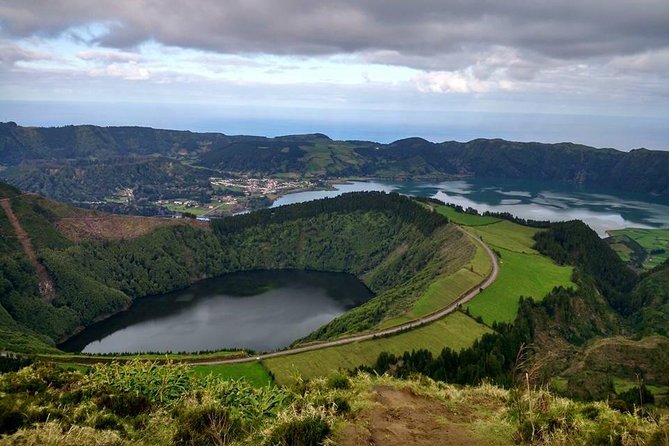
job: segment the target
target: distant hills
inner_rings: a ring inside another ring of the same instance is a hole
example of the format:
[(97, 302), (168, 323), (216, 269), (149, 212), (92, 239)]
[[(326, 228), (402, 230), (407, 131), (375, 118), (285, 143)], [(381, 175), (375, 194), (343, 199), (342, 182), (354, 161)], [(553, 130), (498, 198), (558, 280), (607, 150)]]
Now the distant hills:
[(155, 199), (157, 195), (202, 196), (207, 194), (207, 177), (223, 173), (296, 176), (313, 178), (360, 177), (395, 179), (434, 179), (464, 177), (539, 180), (644, 193), (669, 199), (669, 152), (641, 149), (625, 152), (570, 143), (553, 144), (512, 142), (499, 139), (477, 139), (467, 142), (448, 141), (436, 144), (420, 138), (407, 138), (386, 145), (367, 141), (335, 141), (322, 134), (295, 135), (272, 138), (256, 136), (232, 136), (219, 133), (199, 133), (138, 127), (103, 127), (87, 125), (52, 128), (25, 127), (9, 122), (0, 124), (0, 177), (20, 188), (62, 200), (79, 201), (102, 199), (118, 188), (128, 187), (143, 189), (149, 199)]

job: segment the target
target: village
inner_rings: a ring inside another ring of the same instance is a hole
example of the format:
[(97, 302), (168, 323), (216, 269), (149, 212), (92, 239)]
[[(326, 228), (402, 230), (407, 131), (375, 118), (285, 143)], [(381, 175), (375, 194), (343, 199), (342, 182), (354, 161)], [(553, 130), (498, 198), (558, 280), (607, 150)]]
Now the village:
[(204, 203), (191, 199), (171, 199), (159, 200), (155, 203), (174, 212), (174, 217), (179, 218), (183, 216), (193, 217), (206, 222), (212, 217), (217, 217), (236, 214), (268, 206), (280, 195), (294, 191), (311, 189), (318, 186), (313, 181), (305, 180), (288, 180), (273, 178), (263, 178), (245, 177), (231, 178), (213, 177), (209, 179), (213, 190), (210, 203)]
[(234, 192), (241, 192), (247, 195), (275, 195), (292, 190), (297, 190), (308, 189), (314, 187), (314, 182), (307, 180), (288, 180), (273, 178), (249, 178), (245, 177), (235, 178), (221, 178), (211, 177), (210, 181), (213, 187)]

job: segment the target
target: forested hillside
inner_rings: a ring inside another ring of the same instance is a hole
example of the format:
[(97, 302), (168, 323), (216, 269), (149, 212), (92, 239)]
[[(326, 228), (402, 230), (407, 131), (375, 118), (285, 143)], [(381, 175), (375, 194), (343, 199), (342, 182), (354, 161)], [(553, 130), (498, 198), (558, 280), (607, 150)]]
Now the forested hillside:
[[(13, 210), (32, 239), (40, 262), (45, 265), (56, 286), (56, 298), (49, 304), (39, 297), (35, 272), (17, 243), (10, 228), (0, 213), (0, 259), (2, 263), (0, 303), (18, 326), (44, 335), (54, 341), (59, 341), (102, 318), (127, 308), (134, 299), (183, 288), (198, 280), (231, 272), (262, 269), (303, 269), (345, 272), (359, 276), (378, 296), (357, 310), (357, 317), (328, 332), (328, 336), (370, 328), (382, 320), (411, 305), (432, 278), (448, 268), (457, 268), (471, 257), (473, 249), (462, 233), (449, 225), (446, 218), (403, 196), (383, 193), (353, 193), (332, 199), (283, 207), (219, 220), (213, 223), (213, 230), (170, 220), (152, 230), (156, 220), (151, 221), (143, 235), (125, 238), (93, 232), (82, 232), (75, 238), (67, 231), (60, 232), (64, 223), (77, 221), (76, 214), (90, 222), (88, 211), (79, 211), (30, 195), (20, 195), (13, 189), (7, 188)], [(387, 292), (402, 285), (403, 293), (390, 296)]]
[[(204, 183), (209, 175), (230, 173), (256, 175), (288, 174), (301, 177), (320, 178), (351, 176), (394, 178), (438, 178), (448, 176), (539, 180), (640, 192), (669, 199), (669, 152), (640, 149), (627, 152), (568, 143), (551, 144), (514, 142), (497, 139), (478, 139), (463, 143), (452, 141), (433, 143), (420, 138), (409, 138), (386, 144), (363, 141), (334, 141), (321, 134), (289, 136), (270, 138), (251, 136), (230, 136), (217, 133), (197, 133), (136, 127), (69, 126), (58, 128), (23, 127), (11, 123), (0, 123), (0, 166), (7, 168), (0, 175), (12, 183), (50, 197), (73, 202), (104, 198), (112, 195), (120, 188), (136, 188), (138, 196), (148, 200), (171, 196), (204, 197), (211, 192)], [(90, 179), (99, 177), (103, 180), (96, 186)], [(138, 169), (146, 174), (145, 178), (136, 176)], [(211, 170), (199, 171), (193, 165)]]

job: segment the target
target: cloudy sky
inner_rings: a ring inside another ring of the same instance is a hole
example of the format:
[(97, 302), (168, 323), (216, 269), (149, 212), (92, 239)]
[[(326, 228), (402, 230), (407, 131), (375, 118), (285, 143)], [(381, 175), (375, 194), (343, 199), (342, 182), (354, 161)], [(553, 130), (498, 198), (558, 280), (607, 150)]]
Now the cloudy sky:
[(497, 136), (515, 140), (572, 141), (627, 150), (638, 147), (669, 149), (669, 0), (335, 0), (191, 0), (187, 2), (151, 0), (0, 0), (0, 120), (13, 120), (25, 125), (59, 125), (72, 123), (127, 124), (270, 135), (320, 130), (334, 137), (387, 141), (406, 136), (422, 136), (435, 141)]

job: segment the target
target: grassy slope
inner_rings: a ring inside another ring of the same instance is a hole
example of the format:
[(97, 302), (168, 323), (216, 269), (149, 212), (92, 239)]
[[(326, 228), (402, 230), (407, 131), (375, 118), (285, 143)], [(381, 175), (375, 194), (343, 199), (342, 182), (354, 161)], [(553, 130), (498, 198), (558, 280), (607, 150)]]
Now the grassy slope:
[[(478, 237), (501, 253), (500, 272), (497, 281), (467, 305), (473, 316), (481, 316), (486, 323), (491, 324), (495, 321), (511, 322), (515, 318), (519, 296), (531, 296), (538, 300), (542, 299), (553, 287), (558, 285), (571, 286), (572, 267), (557, 266), (552, 260), (537, 253), (532, 247), (537, 229), (523, 226), (503, 220), (458, 213), (447, 207), (439, 207), (438, 211), (445, 214), (453, 221), (460, 224), (466, 222), (471, 226), (464, 228), (474, 236)], [(363, 364), (371, 364), (382, 351), (400, 353), (418, 348), (427, 348), (436, 353), (446, 346), (458, 350), (468, 346), (486, 332), (483, 326), (461, 314), (457, 313), (420, 329), (378, 340), (369, 341), (267, 360), (266, 365), (275, 375), (279, 382), (288, 382), (297, 371), (304, 377), (320, 376), (336, 368), (347, 368)], [(411, 320), (412, 316), (427, 314), (450, 303), (462, 293), (479, 283), (489, 270), (490, 266), (484, 251), (479, 248), (470, 263), (452, 275), (440, 278), (434, 282), (416, 303), (409, 315), (384, 322), (383, 327), (395, 325)], [(475, 272), (469, 270), (470, 265)]]
[(212, 375), (220, 377), (227, 380), (244, 378), (256, 387), (266, 386), (272, 384), (272, 379), (265, 367), (259, 363), (242, 363), (240, 364), (216, 365), (206, 365), (192, 366), (192, 369), (196, 376), (203, 376)]
[[(620, 236), (627, 236), (638, 243), (646, 252), (648, 256), (643, 264), (643, 268), (649, 270), (663, 263), (664, 261), (669, 260), (669, 229), (654, 229), (632, 228), (607, 231), (609, 235), (613, 237)], [(630, 248), (622, 243), (610, 245), (619, 255), (624, 262), (630, 262)], [(650, 255), (650, 251), (654, 249), (664, 249), (665, 253)]]
[[(151, 367), (142, 362), (116, 368), (94, 368), (88, 375), (36, 365), (19, 372), (0, 376), (0, 387), (6, 412), (2, 444), (106, 445), (237, 444), (249, 445), (286, 444), (322, 444), (321, 429), (307, 428), (324, 424), (332, 430), (332, 445), (384, 444), (388, 446), (457, 444), (478, 445), (528, 444), (565, 445), (598, 444), (661, 445), (669, 440), (666, 410), (657, 412), (657, 420), (622, 414), (608, 407), (606, 403), (578, 403), (540, 390), (512, 392), (488, 384), (472, 387), (459, 387), (419, 377), (405, 380), (361, 374), (343, 380), (314, 380), (295, 389), (272, 386), (254, 388), (241, 381), (223, 382), (215, 377), (204, 379), (179, 367)], [(150, 405), (138, 415), (127, 403), (130, 394), (145, 398)], [(234, 429), (230, 419), (238, 421), (244, 428)], [(25, 391), (34, 388), (49, 390), (37, 392)], [(322, 423), (303, 423), (309, 419)], [(100, 401), (111, 407), (104, 409)]]
[[(249, 363), (218, 365), (193, 365), (189, 367), (195, 378), (203, 378), (212, 375), (217, 378), (225, 380), (235, 380), (244, 379), (255, 387), (260, 387), (267, 386), (272, 384), (272, 379), (267, 370), (261, 363)], [(58, 360), (57, 365), (64, 370), (74, 370), (85, 373), (92, 368), (92, 365), (81, 364), (76, 362), (60, 361), (61, 357), (54, 355), (52, 359)], [(146, 360), (150, 360), (150, 355), (142, 355), (141, 359)], [(135, 355), (134, 359), (139, 358)]]
[(464, 314), (457, 312), (447, 317), (423, 327), (393, 336), (360, 342), (292, 355), (268, 359), (263, 362), (275, 376), (278, 383), (283, 384), (291, 382), (297, 374), (305, 378), (310, 378), (327, 375), (333, 371), (342, 368), (346, 369), (364, 365), (372, 365), (382, 351), (398, 354), (418, 348), (426, 348), (438, 354), (445, 346), (457, 350), (467, 347), (485, 333), (490, 332), (488, 328), (476, 322)]
[(539, 229), (519, 225), (506, 220), (490, 223), (490, 217), (478, 217), (481, 221), (476, 221), (476, 216), (467, 215), (467, 221), (472, 224), (467, 230), (478, 237), (501, 254), (499, 261), (500, 271), (497, 280), (466, 306), (473, 316), (481, 316), (488, 325), (494, 322), (512, 322), (517, 314), (519, 296), (532, 297), (538, 302), (555, 286), (572, 286), (571, 276), (573, 269), (567, 266), (559, 266), (550, 259), (541, 255), (532, 248), (534, 241), (532, 237)]
[(383, 329), (403, 324), (439, 310), (447, 306), (479, 283), (490, 273), (492, 266), (484, 249), (477, 243), (472, 243), (475, 249), (474, 254), (467, 263), (454, 272), (448, 271), (436, 278), (414, 303), (412, 308), (403, 315), (385, 321), (377, 327)]
[(31, 353), (35, 352), (46, 353), (55, 353), (59, 351), (54, 346), (50, 345), (42, 338), (37, 334), (15, 322), (2, 305), (0, 305), (0, 352), (5, 351), (10, 351), (22, 353)]
[(232, 356), (248, 356), (247, 352), (240, 350), (221, 350), (202, 353), (155, 353), (102, 355), (76, 354), (40, 355), (45, 359), (54, 359), (84, 363), (107, 362), (113, 360), (131, 360), (139, 358), (149, 360), (164, 361), (171, 360), (177, 362), (184, 361), (195, 362), (199, 360), (211, 360), (224, 358)]
[(454, 208), (446, 206), (437, 207), (437, 211), (441, 214), (447, 216), (452, 221), (457, 224), (467, 226), (479, 226), (494, 223), (500, 221), (500, 219), (493, 217), (486, 217), (458, 212)]

